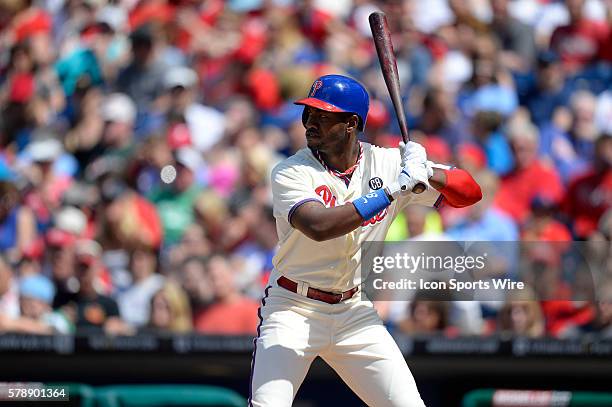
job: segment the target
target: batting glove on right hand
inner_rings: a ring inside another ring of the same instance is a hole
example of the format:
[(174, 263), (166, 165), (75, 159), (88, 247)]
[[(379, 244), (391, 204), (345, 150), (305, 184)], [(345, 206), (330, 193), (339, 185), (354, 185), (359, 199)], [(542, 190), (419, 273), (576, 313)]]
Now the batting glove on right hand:
[(426, 163), (427, 159), (426, 150), (421, 144), (411, 141), (406, 142), (400, 141), (399, 146), (401, 157), (401, 166), (404, 167), (413, 164), (422, 164)]
[(421, 182), (427, 185), (427, 169), (425, 165), (410, 164), (402, 168), (397, 180), (387, 187), (387, 192), (395, 201), (399, 196), (411, 193), (414, 186)]

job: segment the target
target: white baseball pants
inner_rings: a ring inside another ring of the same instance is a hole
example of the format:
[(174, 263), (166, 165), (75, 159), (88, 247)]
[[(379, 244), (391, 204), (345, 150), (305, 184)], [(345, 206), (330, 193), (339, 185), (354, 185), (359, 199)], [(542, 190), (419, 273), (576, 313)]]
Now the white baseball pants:
[(249, 407), (290, 407), (297, 392), (313, 360), (318, 356), (331, 366), (351, 389), (370, 407), (424, 407), (415, 382), (402, 354), (380, 319), (371, 302), (359, 293), (347, 301), (333, 305), (307, 298), (279, 287), (275, 285), (267, 288), (259, 312), (260, 320), (252, 364)]

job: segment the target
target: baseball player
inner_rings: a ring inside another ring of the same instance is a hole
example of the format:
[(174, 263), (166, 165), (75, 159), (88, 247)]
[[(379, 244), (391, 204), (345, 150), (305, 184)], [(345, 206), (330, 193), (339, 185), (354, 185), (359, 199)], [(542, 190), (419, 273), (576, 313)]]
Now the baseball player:
[[(405, 359), (370, 302), (360, 291), (360, 245), (365, 241), (383, 241), (393, 218), (408, 204), (438, 206), (443, 199), (456, 208), (470, 205), (481, 199), (481, 189), (467, 172), (428, 161), (423, 147), (415, 142), (401, 143), (399, 149), (382, 148), (358, 141), (358, 134), (365, 128), (369, 104), (368, 92), (359, 82), (341, 75), (326, 75), (315, 81), (307, 98), (294, 102), (304, 106), (302, 120), (306, 130), (307, 146), (275, 167), (272, 174), (273, 207), (279, 239), (279, 248), (273, 260), (274, 267), (259, 312), (260, 321), (254, 345), (249, 406), (289, 407), (313, 360), (320, 355), (369, 407), (387, 406), (408, 407), (424, 405)], [(412, 193), (413, 186), (422, 181), (428, 188), (421, 194)]]

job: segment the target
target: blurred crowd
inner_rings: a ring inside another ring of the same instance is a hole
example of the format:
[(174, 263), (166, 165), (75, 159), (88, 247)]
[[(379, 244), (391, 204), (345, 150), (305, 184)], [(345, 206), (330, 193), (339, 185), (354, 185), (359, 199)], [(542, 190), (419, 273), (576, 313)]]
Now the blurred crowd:
[[(430, 159), (470, 170), (483, 188), (484, 201), (465, 210), (409, 208), (393, 224), (388, 240), (416, 239), (582, 241), (609, 242), (612, 230), (612, 8), (611, 0), (334, 0), (3, 0), (0, 9), (0, 330), (46, 334), (104, 330), (107, 334), (163, 333), (254, 334), (256, 327), (258, 302), (271, 267), (277, 236), (271, 208), (270, 171), (277, 162), (306, 146), (300, 108), (291, 102), (305, 95), (316, 76), (341, 72), (361, 80), (370, 92), (371, 104), (363, 141), (395, 148), (400, 138), (366, 19), (373, 10), (385, 10), (391, 28), (412, 136), (426, 147)], [(472, 301), (461, 314), (456, 303), (415, 300), (398, 312), (381, 305), (380, 312), (393, 328), (410, 333), (486, 334), (504, 332), (532, 336), (601, 332), (612, 336), (612, 301), (575, 302), (568, 293), (564, 301), (544, 303), (523, 296), (491, 308)], [(612, 285), (606, 280), (600, 285), (612, 295)]]

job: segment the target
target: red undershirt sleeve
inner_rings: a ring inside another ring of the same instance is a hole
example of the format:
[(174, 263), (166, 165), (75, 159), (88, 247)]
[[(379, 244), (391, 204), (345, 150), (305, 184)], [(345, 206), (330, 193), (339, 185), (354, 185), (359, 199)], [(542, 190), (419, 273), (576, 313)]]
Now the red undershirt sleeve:
[(481, 200), (482, 198), (482, 193), (480, 187), (469, 173), (461, 169), (455, 168), (453, 169), (444, 169), (446, 177), (446, 185), (439, 192), (443, 195), (446, 202), (451, 206), (456, 208), (460, 208), (472, 205)]

